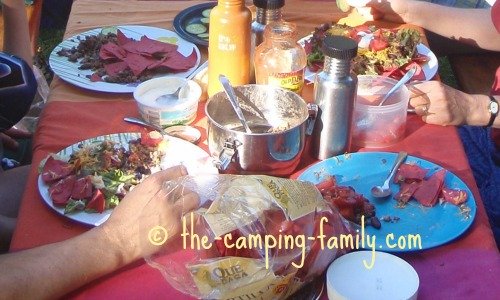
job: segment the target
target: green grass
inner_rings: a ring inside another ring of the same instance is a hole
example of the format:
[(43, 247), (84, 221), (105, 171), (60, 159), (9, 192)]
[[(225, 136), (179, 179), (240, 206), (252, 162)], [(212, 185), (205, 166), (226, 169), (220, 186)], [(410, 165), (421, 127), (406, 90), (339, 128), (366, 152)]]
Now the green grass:
[(35, 57), (35, 64), (41, 69), (45, 76), (48, 82), (50, 82), (53, 76), (53, 73), (50, 69), (48, 65), (48, 59), (51, 52), (62, 40), (65, 30), (66, 29), (42, 29), (39, 34), (37, 54), (36, 52)]

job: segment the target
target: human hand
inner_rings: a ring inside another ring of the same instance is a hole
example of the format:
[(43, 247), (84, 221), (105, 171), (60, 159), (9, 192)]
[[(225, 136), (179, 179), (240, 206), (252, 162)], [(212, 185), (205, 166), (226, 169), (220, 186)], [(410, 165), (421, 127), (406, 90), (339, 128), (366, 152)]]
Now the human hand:
[[(169, 237), (163, 242), (170, 243), (173, 236), (178, 236), (182, 227), (181, 216), (197, 208), (199, 204), (199, 199), (197, 194), (179, 187), (169, 187), (165, 182), (188, 174), (184, 166), (178, 166), (153, 174), (129, 192), (126, 196), (114, 210), (110, 217), (101, 227), (111, 241), (112, 245), (123, 251), (124, 259), (128, 262), (153, 254), (160, 249), (162, 245), (153, 245), (150, 240), (150, 231), (158, 225), (165, 229)], [(165, 234), (165, 232), (159, 232), (159, 234)]]
[(365, 19), (370, 21), (375, 20), (385, 20), (390, 22), (401, 23), (409, 23), (409, 14), (408, 3), (413, 0), (347, 0), (348, 4), (356, 9)]
[(413, 85), (410, 89), (413, 95), (411, 96), (410, 105), (415, 108), (415, 112), (422, 117), (422, 120), (427, 123), (446, 126), (447, 125), (486, 125), (488, 118), (488, 113), (485, 102), (480, 99), (475, 95), (470, 95), (462, 92), (437, 81), (429, 81)]
[(30, 132), (14, 127), (11, 128), (1, 133), (0, 134), (0, 143), (2, 143), (5, 149), (16, 150), (17, 150), (19, 145), (15, 139), (16, 138), (29, 138), (32, 136)]

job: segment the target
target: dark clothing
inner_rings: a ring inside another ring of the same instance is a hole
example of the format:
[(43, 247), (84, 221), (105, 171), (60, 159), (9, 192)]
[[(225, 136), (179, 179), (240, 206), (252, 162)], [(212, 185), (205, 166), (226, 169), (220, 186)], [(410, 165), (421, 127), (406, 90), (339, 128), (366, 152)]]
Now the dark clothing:
[(37, 87), (37, 82), (30, 66), (20, 58), (0, 52), (0, 132), (9, 129), (18, 122), (25, 116), (29, 109), (36, 93)]

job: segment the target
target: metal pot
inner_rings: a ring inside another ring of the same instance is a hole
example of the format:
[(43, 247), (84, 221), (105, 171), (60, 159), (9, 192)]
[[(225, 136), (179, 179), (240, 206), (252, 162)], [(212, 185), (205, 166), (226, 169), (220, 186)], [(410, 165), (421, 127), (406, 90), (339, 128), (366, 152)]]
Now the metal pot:
[(314, 122), (317, 112), (317, 106), (313, 104), (308, 104), (298, 95), (290, 91), (275, 87), (263, 85), (243, 85), (235, 88), (236, 95), (252, 133), (246, 133), (224, 92), (220, 92), (210, 97), (205, 107), (208, 120), (208, 147), (218, 169), (223, 172), (245, 174), (265, 174), (277, 176), (286, 176), (292, 173), (299, 163), (305, 142), (305, 136), (311, 134), (314, 127)]

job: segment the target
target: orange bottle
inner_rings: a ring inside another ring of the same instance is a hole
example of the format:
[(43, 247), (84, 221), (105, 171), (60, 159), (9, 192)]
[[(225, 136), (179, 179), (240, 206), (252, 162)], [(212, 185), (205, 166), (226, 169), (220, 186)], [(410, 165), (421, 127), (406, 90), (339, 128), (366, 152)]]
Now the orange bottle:
[(208, 95), (211, 96), (218, 92), (223, 90), (218, 78), (220, 74), (225, 75), (235, 87), (236, 86), (250, 83), (250, 67), (251, 63), (250, 58), (251, 27), (252, 15), (250, 10), (245, 5), (244, 0), (219, 0), (218, 5), (213, 8), (210, 14), (209, 48), (208, 85)]

